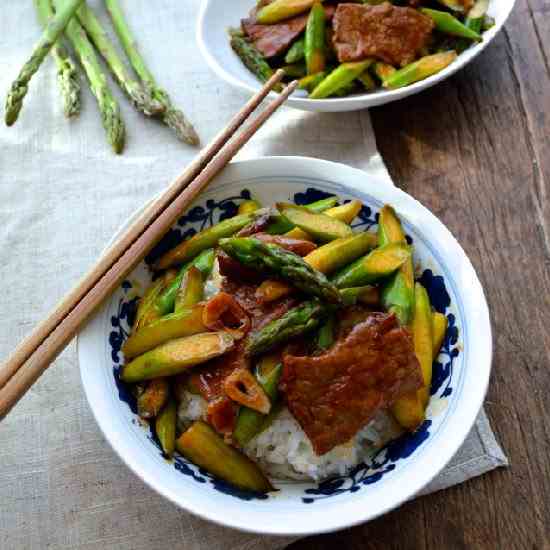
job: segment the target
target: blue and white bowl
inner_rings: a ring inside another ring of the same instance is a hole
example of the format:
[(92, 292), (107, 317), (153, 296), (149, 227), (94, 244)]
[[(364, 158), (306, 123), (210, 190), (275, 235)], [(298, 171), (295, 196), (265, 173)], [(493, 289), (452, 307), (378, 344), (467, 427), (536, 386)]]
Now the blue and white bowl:
[[(342, 529), (371, 519), (396, 507), (422, 489), (446, 464), (458, 450), (474, 423), (485, 396), (491, 368), (492, 342), (488, 309), (481, 285), (466, 254), (445, 226), (429, 211), (409, 195), (363, 172), (340, 164), (300, 157), (268, 157), (231, 164), (217, 177), (189, 211), (184, 214), (146, 261), (139, 265), (86, 327), (77, 340), (82, 380), (88, 400), (98, 423), (114, 449), (132, 470), (154, 489), (178, 505), (204, 518), (230, 527), (258, 533), (282, 535), (303, 535)], [(132, 396), (117, 378), (122, 359), (121, 346), (127, 336), (138, 297), (150, 281), (147, 262), (185, 237), (224, 218), (235, 214), (240, 202), (254, 196), (265, 205), (291, 200), (301, 205), (332, 194), (344, 199), (359, 198), (365, 206), (353, 225), (359, 228), (376, 228), (378, 210), (387, 202), (395, 207), (414, 246), (416, 264), (421, 266), (421, 281), (427, 289), (434, 308), (448, 317), (449, 326), (441, 353), (434, 364), (431, 398), (425, 421), (417, 431), (394, 440), (348, 474), (318, 483), (274, 481), (278, 491), (267, 495), (256, 495), (237, 490), (180, 457), (171, 462), (165, 460), (149, 428), (138, 418)]]

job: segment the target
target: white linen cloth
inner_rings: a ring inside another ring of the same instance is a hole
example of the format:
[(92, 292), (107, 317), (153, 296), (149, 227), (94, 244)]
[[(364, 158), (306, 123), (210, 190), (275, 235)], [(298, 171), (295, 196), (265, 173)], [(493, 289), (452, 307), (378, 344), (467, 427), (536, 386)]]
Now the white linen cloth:
[[(84, 82), (83, 111), (79, 118), (68, 122), (63, 116), (53, 62), (49, 58), (32, 82), (19, 120), (13, 128), (0, 127), (0, 238), (2, 291), (0, 295), (0, 356), (4, 358), (94, 262), (111, 236), (129, 215), (162, 189), (196, 154), (198, 150), (179, 143), (168, 129), (137, 114), (117, 90), (129, 134), (124, 155), (116, 157), (106, 143), (95, 103)], [(0, 548), (7, 550), (45, 549), (147, 549), (222, 550), (282, 548), (291, 540), (243, 534), (202, 521), (161, 498), (124, 466), (101, 435), (82, 392), (73, 342), (0, 426)], [(208, 69), (195, 44), (194, 27), (199, 0), (176, 2), (172, 0), (124, 0), (124, 6), (145, 55), (161, 83), (193, 121), (205, 144), (243, 103), (247, 97), (224, 84)], [(391, 182), (377, 151), (368, 112), (332, 114), (304, 113), (283, 108), (239, 155), (239, 159), (267, 155), (307, 155), (379, 171)], [(32, 0), (9, 1), (0, 18), (0, 93), (2, 98), (40, 33)], [(483, 412), (458, 455), (424, 492), (439, 490), (507, 463)], [(101, 1), (89, 1), (105, 17)]]

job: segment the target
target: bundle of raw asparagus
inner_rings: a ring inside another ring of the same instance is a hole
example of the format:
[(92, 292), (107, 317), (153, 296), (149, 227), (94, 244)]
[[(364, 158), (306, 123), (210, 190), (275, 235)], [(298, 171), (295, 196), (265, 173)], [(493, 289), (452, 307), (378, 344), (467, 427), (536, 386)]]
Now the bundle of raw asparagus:
[(109, 87), (97, 54), (101, 55), (123, 91), (127, 94), (135, 108), (147, 116), (158, 118), (173, 130), (181, 141), (194, 145), (199, 143), (198, 135), (183, 113), (173, 105), (167, 92), (159, 87), (137, 48), (136, 41), (125, 19), (118, 0), (104, 0), (116, 33), (137, 77), (132, 75), (100, 22), (84, 0), (34, 0), (39, 19), (45, 30), (30, 57), (13, 83), (6, 99), (5, 122), (9, 127), (16, 122), (32, 77), (38, 70), (45, 57), (50, 53), (55, 60), (65, 116), (70, 117), (77, 116), (81, 109), (78, 70), (63, 42), (63, 33), (72, 46), (87, 77), (91, 90), (97, 101), (107, 138), (116, 153), (122, 153), (125, 140), (125, 128), (118, 104)]

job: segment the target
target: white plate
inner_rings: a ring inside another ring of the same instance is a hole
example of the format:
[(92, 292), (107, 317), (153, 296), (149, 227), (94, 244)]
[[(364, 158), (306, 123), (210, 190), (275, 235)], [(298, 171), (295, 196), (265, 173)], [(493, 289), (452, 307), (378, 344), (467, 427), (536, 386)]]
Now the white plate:
[[(197, 26), (197, 38), (199, 46), (209, 65), (216, 74), (231, 85), (251, 93), (259, 89), (261, 84), (258, 80), (243, 64), (230, 47), (227, 29), (231, 27), (239, 27), (241, 18), (245, 18), (255, 4), (255, 0), (231, 0), (230, 8), (226, 0), (203, 0)], [(505, 23), (514, 5), (515, 0), (491, 0), (489, 14), (495, 18), (495, 26), (483, 34), (484, 40), (464, 52), (450, 65), (442, 71), (426, 79), (404, 88), (390, 91), (382, 90), (340, 98), (314, 100), (298, 97), (298, 91), (286, 101), (286, 105), (302, 110), (328, 112), (352, 111), (377, 106), (403, 98), (430, 87), (447, 78), (466, 65), (488, 46)]]
[(441, 222), (417, 201), (399, 189), (386, 185), (364, 172), (339, 164), (301, 157), (268, 157), (230, 164), (213, 182), (189, 213), (181, 218), (172, 236), (216, 222), (221, 212), (231, 216), (239, 202), (247, 197), (246, 189), (266, 205), (281, 200), (312, 201), (327, 193), (335, 193), (344, 199), (358, 197), (368, 206), (356, 222), (364, 227), (375, 224), (375, 212), (386, 202), (395, 207), (415, 245), (415, 261), (422, 266), (423, 278), (435, 306), (446, 314), (451, 324), (442, 353), (434, 367), (434, 380), (427, 421), (415, 434), (403, 438), (377, 454), (369, 464), (351, 474), (321, 485), (314, 483), (275, 482), (278, 492), (261, 499), (234, 490), (212, 479), (181, 458), (174, 464), (163, 459), (149, 432), (129, 408), (127, 391), (117, 381), (115, 374), (122, 360), (120, 348), (128, 329), (128, 305), (151, 279), (145, 264), (140, 265), (90, 322), (78, 338), (78, 353), (83, 385), (92, 410), (105, 436), (125, 463), (150, 486), (178, 505), (206, 519), (231, 527), (265, 534), (300, 535), (337, 530), (371, 519), (397, 506), (423, 488), (445, 465), (458, 450), (475, 421), (486, 391), (490, 373), (492, 349), (489, 315), (483, 291), (473, 268), (461, 247)]

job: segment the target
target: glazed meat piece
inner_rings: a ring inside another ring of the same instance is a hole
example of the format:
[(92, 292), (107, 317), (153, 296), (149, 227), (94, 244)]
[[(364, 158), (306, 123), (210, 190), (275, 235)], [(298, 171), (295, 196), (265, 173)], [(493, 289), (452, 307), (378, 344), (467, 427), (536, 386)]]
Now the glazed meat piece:
[(340, 63), (356, 61), (371, 57), (375, 58), (396, 66), (403, 66), (413, 61), (417, 56), (422, 48), (426, 46), (434, 26), (432, 19), (416, 10), (408, 7), (396, 7), (387, 2), (374, 6), (355, 4), (339, 4), (333, 19), (333, 26), (334, 30), (333, 41)]
[[(190, 377), (190, 384), (208, 403), (207, 420), (219, 433), (226, 434), (232, 433), (235, 425), (238, 406), (225, 394), (224, 385), (226, 379), (237, 369), (250, 369), (250, 359), (245, 355), (246, 338), (238, 341), (234, 348), (222, 356), (194, 369)], [(244, 311), (249, 318), (251, 330), (257, 330), (272, 320), (281, 316), (296, 304), (296, 300), (288, 298), (266, 304), (259, 303), (255, 296), (257, 285), (251, 284), (244, 284), (229, 277), (223, 277), (222, 292), (231, 296)]]
[[(307, 22), (308, 14), (300, 15), (275, 24), (265, 25), (257, 23), (254, 12), (252, 12), (250, 17), (241, 21), (241, 26), (243, 31), (252, 41), (257, 49), (266, 57), (274, 57), (284, 52), (290, 45), (305, 29)], [(328, 5), (325, 9), (326, 18), (330, 19), (334, 13), (334, 8)]]
[(376, 412), (387, 407), (399, 396), (422, 387), (422, 377), (420, 366), (414, 352), (412, 338), (407, 328), (401, 328), (394, 314), (375, 313), (351, 329), (347, 336), (322, 355), (314, 356), (298, 356), (287, 353), (283, 358), (284, 366), (280, 387), (285, 393), (288, 407), (311, 441), (316, 454), (322, 455), (336, 446), (347, 442), (372, 419)]

